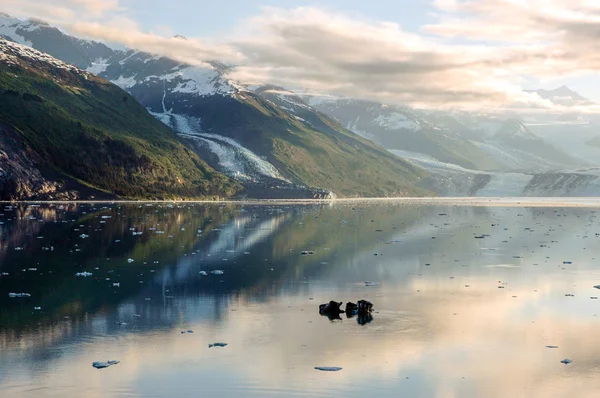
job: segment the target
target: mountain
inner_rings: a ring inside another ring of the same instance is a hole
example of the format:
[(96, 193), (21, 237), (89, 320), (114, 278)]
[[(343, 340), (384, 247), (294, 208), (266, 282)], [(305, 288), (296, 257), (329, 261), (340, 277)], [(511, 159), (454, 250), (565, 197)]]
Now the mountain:
[(486, 170), (499, 168), (499, 164), (467, 139), (459, 135), (455, 135), (418, 116), (413, 110), (405, 106), (394, 106), (365, 101), (346, 99), (325, 99), (317, 97), (308, 98), (309, 103), (317, 109), (338, 121), (348, 129), (391, 150), (401, 150), (426, 154), (444, 162), (453, 163), (463, 167)]
[(0, 127), (3, 134), (0, 143), (0, 198), (5, 199), (41, 198), (46, 199), (65, 198), (72, 199), (87, 194), (97, 197), (149, 198), (192, 198), (232, 196), (242, 188), (238, 184), (212, 169), (189, 148), (181, 143), (174, 132), (151, 116), (134, 98), (113, 84), (29, 47), (0, 39)]
[(510, 118), (503, 123), (493, 137), (495, 141), (508, 148), (513, 148), (520, 151), (536, 156), (541, 159), (548, 159), (555, 163), (571, 166), (584, 163), (575, 159), (563, 151), (553, 146), (538, 136), (532, 133), (522, 122)]
[(6, 16), (0, 19), (0, 32), (4, 37), (42, 49), (66, 62), (105, 78), (129, 92), (155, 117), (179, 133), (181, 139), (186, 140), (212, 167), (248, 185), (257, 184), (265, 188), (288, 187), (318, 187), (342, 196), (387, 196), (430, 195), (434, 193), (417, 186), (421, 179), (427, 175), (425, 171), (393, 155), (381, 147), (350, 132), (328, 117), (311, 108), (306, 119), (227, 78), (228, 66), (212, 61), (193, 66), (171, 59), (133, 50), (114, 50), (100, 43), (73, 38), (52, 27), (32, 21), (20, 21)]
[[(134, 50), (118, 50), (101, 43), (75, 38), (39, 21), (23, 21), (0, 15), (0, 34), (8, 39), (42, 49), (66, 62), (106, 79), (126, 90), (156, 118), (178, 133), (178, 140), (183, 142), (212, 167), (243, 184), (245, 188), (239, 195), (250, 197), (335, 197), (429, 195), (433, 193), (470, 195), (506, 192), (522, 195), (532, 192), (562, 195), (560, 188), (548, 183), (553, 176), (559, 181), (595, 181), (588, 173), (569, 170), (589, 170), (600, 152), (588, 143), (594, 126), (576, 146), (568, 144), (571, 138), (547, 133), (551, 127), (546, 126), (547, 115), (523, 116), (509, 113), (418, 110), (407, 106), (391, 105), (359, 100), (296, 94), (284, 88), (272, 86), (249, 87), (229, 79), (230, 66), (214, 61), (192, 66), (173, 59)], [(557, 101), (568, 98), (577, 103), (586, 100), (565, 86), (556, 90), (538, 91), (539, 96)], [(554, 120), (557, 124), (580, 122), (576, 117), (576, 121)], [(525, 181), (540, 181), (526, 189)], [(171, 40), (187, 40), (179, 35)]]

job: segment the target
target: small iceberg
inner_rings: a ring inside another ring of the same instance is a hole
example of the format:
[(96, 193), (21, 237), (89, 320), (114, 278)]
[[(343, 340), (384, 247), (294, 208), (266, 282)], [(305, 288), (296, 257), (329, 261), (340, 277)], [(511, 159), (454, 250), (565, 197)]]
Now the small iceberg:
[(216, 347), (225, 347), (229, 344), (226, 343), (218, 342), (217, 343), (209, 344), (209, 348)]
[(211, 274), (218, 275), (223, 275), (224, 273), (224, 271), (222, 270), (215, 270), (211, 271)]
[(92, 273), (88, 272), (82, 272), (74, 274), (79, 277), (89, 277), (93, 275)]
[(28, 293), (9, 293), (9, 297), (12, 298), (23, 298), (30, 297), (32, 296)]
[(92, 366), (97, 369), (101, 369), (109, 367), (120, 363), (120, 361), (119, 361), (111, 360), (113, 361), (102, 362), (104, 361), (99, 361), (93, 362)]
[(340, 367), (315, 367), (316, 370), (322, 371), (333, 372), (342, 370), (342, 368)]

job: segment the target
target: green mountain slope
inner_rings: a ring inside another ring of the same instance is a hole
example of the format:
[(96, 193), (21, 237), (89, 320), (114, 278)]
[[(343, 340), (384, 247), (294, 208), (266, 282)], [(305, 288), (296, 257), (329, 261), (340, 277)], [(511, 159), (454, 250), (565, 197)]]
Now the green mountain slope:
[(36, 153), (40, 170), (48, 170), (102, 191), (126, 198), (190, 198), (231, 196), (240, 189), (239, 185), (211, 168), (190, 149), (181, 143), (174, 132), (154, 118), (131, 96), (113, 84), (63, 63), (47, 55), (5, 40), (0, 40), (0, 122), (15, 129), (27, 149)]
[[(232, 139), (262, 157), (275, 166), (284, 177), (295, 183), (330, 190), (340, 197), (378, 197), (435, 195), (428, 190), (417, 187), (421, 179), (427, 175), (424, 170), (400, 159), (375, 144), (348, 131), (327, 117), (314, 111), (304, 119), (256, 94), (245, 91), (232, 96), (214, 95), (202, 97), (173, 93), (165, 97), (164, 106), (173, 113), (201, 123), (197, 132), (218, 135)], [(130, 91), (145, 105), (154, 111), (159, 111), (163, 107), (162, 98), (155, 94), (150, 96), (151, 87), (137, 86)]]

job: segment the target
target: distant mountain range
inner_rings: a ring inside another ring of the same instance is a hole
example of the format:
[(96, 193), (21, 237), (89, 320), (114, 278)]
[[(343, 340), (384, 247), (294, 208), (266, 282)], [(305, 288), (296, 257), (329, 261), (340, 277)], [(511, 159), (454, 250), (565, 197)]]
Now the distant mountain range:
[[(126, 90), (148, 113), (164, 124), (165, 134), (174, 130), (176, 143), (192, 153), (202, 175), (209, 174), (219, 181), (214, 188), (222, 187), (221, 196), (275, 197), (330, 197), (431, 195), (452, 193), (458, 195), (480, 194), (489, 182), (507, 173), (533, 176), (587, 169), (596, 165), (593, 137), (587, 137), (576, 150), (571, 150), (553, 135), (547, 137), (518, 115), (422, 110), (361, 100), (298, 94), (284, 88), (272, 86), (250, 87), (228, 79), (229, 66), (211, 60), (200, 66), (191, 66), (169, 58), (132, 50), (118, 50), (101, 43), (72, 37), (53, 27), (37, 21), (22, 21), (3, 14), (0, 18), (0, 36), (9, 41), (32, 47), (90, 74), (94, 74)], [(204, 189), (178, 191), (144, 189), (133, 196), (78, 176), (75, 180), (122, 197), (166, 196), (201, 197), (217, 193), (205, 178), (195, 178)], [(538, 96), (559, 104), (570, 106), (591, 102), (566, 87), (555, 90), (537, 90)], [(548, 193), (539, 188), (535, 194), (557, 194), (556, 188), (548, 188)], [(8, 116), (0, 116), (0, 120), (13, 129), (17, 121), (7, 124)], [(56, 145), (70, 136), (54, 137)], [(132, 139), (140, 134), (128, 126)], [(534, 191), (523, 186), (518, 195)], [(18, 91), (22, 96), (30, 89), (22, 86)], [(42, 157), (45, 163), (52, 162), (51, 156)], [(183, 36), (172, 40), (186, 40)], [(501, 194), (501, 187), (493, 191)]]

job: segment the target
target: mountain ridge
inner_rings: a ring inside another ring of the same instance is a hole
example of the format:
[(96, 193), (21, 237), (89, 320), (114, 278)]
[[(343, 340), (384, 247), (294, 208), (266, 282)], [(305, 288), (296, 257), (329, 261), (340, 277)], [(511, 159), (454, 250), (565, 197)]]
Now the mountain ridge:
[[(231, 196), (242, 188), (215, 171), (179, 141), (172, 131), (149, 115), (129, 94), (101, 78), (26, 46), (0, 39), (0, 89), (3, 93), (1, 100), (0, 120), (26, 148), (28, 154), (39, 166), (34, 174), (38, 179), (46, 167), (63, 178), (118, 197), (132, 198), (199, 198)], [(38, 190), (38, 196), (50, 193), (49, 189)], [(5, 177), (14, 174), (9, 170)]]

